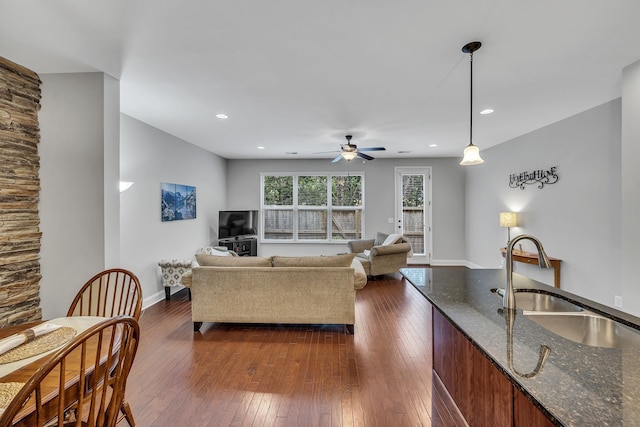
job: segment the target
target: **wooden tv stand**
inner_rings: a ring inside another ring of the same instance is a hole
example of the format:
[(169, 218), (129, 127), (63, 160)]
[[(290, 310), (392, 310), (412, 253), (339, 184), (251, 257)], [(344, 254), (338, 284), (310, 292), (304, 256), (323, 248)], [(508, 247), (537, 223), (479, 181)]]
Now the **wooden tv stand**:
[[(531, 253), (517, 250), (513, 250), (512, 257), (514, 262), (518, 262), (530, 264), (537, 265), (539, 264), (538, 257), (538, 253)], [(554, 270), (554, 285), (556, 288), (560, 288), (561, 259), (549, 257), (551, 265)], [(506, 249), (504, 247), (500, 249), (502, 256), (506, 258)]]

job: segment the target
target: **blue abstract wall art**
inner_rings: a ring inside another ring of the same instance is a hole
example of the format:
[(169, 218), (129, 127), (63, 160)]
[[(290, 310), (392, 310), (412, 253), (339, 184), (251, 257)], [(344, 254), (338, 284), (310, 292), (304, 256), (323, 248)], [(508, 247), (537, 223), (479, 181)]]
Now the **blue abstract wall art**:
[(196, 187), (184, 185), (168, 183), (161, 183), (161, 217), (163, 222), (181, 220), (192, 219), (196, 219)]

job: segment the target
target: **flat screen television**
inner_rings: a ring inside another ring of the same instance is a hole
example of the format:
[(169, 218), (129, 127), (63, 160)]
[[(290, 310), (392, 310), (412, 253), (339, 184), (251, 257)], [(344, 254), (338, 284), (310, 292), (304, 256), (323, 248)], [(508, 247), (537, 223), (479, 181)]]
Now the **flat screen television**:
[(258, 225), (258, 210), (236, 210), (232, 211), (219, 211), (219, 229), (218, 238), (223, 239), (234, 238), (242, 236), (257, 235)]

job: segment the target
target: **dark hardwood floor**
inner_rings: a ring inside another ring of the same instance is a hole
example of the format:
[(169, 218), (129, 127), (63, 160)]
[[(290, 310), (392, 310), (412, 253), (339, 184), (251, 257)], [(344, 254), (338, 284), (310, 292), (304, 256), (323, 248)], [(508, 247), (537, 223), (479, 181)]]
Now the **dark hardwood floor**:
[[(398, 274), (369, 282), (365, 288), (357, 292), (355, 335), (347, 335), (344, 326), (324, 325), (238, 325), (205, 323), (199, 333), (193, 333), (189, 303), (185, 290), (145, 310), (141, 319), (141, 342), (127, 386), (127, 399), (131, 406), (138, 426), (381, 426), (439, 426), (448, 424), (446, 410), (432, 386), (431, 310), (429, 305), (422, 295)], [(118, 425), (127, 426), (126, 420)], [(442, 416), (435, 407), (441, 408)]]

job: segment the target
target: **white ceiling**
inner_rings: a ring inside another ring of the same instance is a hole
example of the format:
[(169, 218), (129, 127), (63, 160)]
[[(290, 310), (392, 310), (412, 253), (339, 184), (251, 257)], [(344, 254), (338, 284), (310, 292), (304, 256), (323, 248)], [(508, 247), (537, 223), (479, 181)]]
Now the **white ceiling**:
[[(460, 156), (469, 139), (469, 55), (460, 51), (467, 42), (478, 40), (484, 44), (474, 55), (474, 142), (482, 150), (621, 96), (622, 68), (640, 59), (640, 0), (357, 0), (189, 0), (0, 0), (0, 55), (40, 73), (103, 71), (120, 80), (122, 112), (229, 159), (334, 158), (335, 154), (312, 154), (337, 149), (348, 133), (359, 146), (386, 146), (387, 152), (371, 153), (377, 158)], [(495, 108), (495, 113), (483, 117), (476, 112), (485, 107)], [(217, 112), (229, 115), (227, 120), (216, 119)]]

